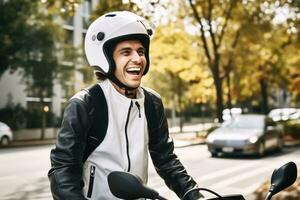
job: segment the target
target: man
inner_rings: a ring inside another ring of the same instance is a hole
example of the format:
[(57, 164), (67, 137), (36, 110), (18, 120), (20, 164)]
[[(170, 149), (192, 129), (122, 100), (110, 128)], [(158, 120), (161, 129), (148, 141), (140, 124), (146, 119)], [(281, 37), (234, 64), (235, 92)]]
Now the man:
[[(158, 127), (154, 130), (148, 127), (150, 123), (147, 120), (145, 112), (145, 90), (140, 87), (142, 77), (147, 73), (150, 64), (149, 53), (150, 36), (154, 32), (145, 19), (127, 11), (107, 13), (94, 21), (88, 29), (85, 40), (85, 51), (88, 62), (93, 67), (97, 78), (101, 80), (99, 84), (104, 94), (107, 103), (108, 117), (107, 130), (104, 139), (98, 147), (83, 161), (85, 145), (87, 145), (86, 136), (91, 124), (87, 108), (91, 106), (89, 93), (85, 91), (80, 92), (71, 98), (65, 110), (62, 126), (58, 136), (56, 146), (51, 152), (51, 168), (48, 175), (51, 183), (51, 190), (54, 199), (95, 199), (99, 200), (116, 199), (110, 192), (107, 181), (108, 174), (112, 171), (126, 171), (138, 175), (146, 184), (148, 168), (148, 151), (149, 151), (156, 170), (168, 186), (180, 197), (184, 196), (188, 191), (196, 187), (196, 183), (188, 174), (176, 156), (173, 152), (174, 147), (173, 142), (169, 137), (167, 122), (160, 97), (155, 93), (149, 91), (153, 98), (153, 102)], [(185, 199), (198, 199), (201, 195), (197, 192), (190, 192)]]

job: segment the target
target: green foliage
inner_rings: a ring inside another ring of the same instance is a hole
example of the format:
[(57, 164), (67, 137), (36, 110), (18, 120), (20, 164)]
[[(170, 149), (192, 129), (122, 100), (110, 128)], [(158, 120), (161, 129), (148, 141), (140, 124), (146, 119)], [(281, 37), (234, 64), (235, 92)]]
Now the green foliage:
[(0, 38), (1, 72), (2, 74), (8, 68), (13, 69), (22, 68), (23, 76), (31, 82), (27, 82), (31, 87), (39, 88), (39, 93), (46, 91), (47, 95), (51, 95), (52, 82), (56, 75), (58, 68), (58, 63), (56, 43), (59, 40), (60, 36), (58, 25), (54, 24), (51, 16), (48, 16), (46, 11), (38, 0), (24, 0), (10, 0), (8, 1), (1, 1), (0, 8), (1, 16), (0, 20), (1, 26)]
[(26, 127), (26, 110), (19, 104), (17, 105), (7, 106), (7, 107), (0, 109), (0, 121), (1, 121), (7, 124), (11, 129), (16, 130)]
[(299, 139), (300, 137), (300, 120), (290, 120), (281, 122), (283, 125), (284, 130), (284, 134), (290, 136), (295, 139)]
[(42, 0), (43, 3), (46, 7), (49, 13), (55, 15), (60, 15), (65, 17), (68, 16), (73, 16), (77, 10), (78, 6), (84, 2), (84, 0), (59, 0), (61, 1), (53, 0)]
[(129, 3), (123, 3), (123, 1), (121, 0), (113, 0), (115, 1), (107, 0), (100, 0), (92, 16), (92, 20), (94, 20), (104, 14), (109, 12), (116, 11), (121, 11), (123, 10), (132, 11), (138, 14), (143, 14), (139, 12), (141, 11), (140, 10), (138, 6), (130, 0), (127, 2)]
[[(31, 111), (27, 111), (26, 114), (26, 128), (41, 128), (42, 126), (42, 112), (35, 110)], [(47, 112), (46, 115), (46, 126), (49, 127), (59, 127), (61, 122), (61, 119), (55, 115), (55, 114), (51, 112)]]
[(28, 29), (29, 29), (26, 23), (27, 19), (33, 12), (32, 5), (36, 5), (36, 1), (28, 0), (20, 1), (22, 0), (11, 0), (7, 1), (1, 0), (0, 3), (0, 25), (1, 23), (0, 30), (0, 77), (9, 67), (14, 68), (18, 67), (18, 64), (13, 64), (15, 55), (23, 48), (26, 41), (26, 37)]
[[(11, 105), (4, 108), (0, 109), (0, 121), (1, 121), (7, 124), (11, 129), (16, 130), (24, 128), (41, 128), (42, 126), (42, 112), (37, 110), (29, 111), (24, 108), (19, 104), (17, 105)], [(47, 127), (59, 127), (61, 122), (61, 119), (51, 112), (47, 112), (46, 115), (46, 121)]]

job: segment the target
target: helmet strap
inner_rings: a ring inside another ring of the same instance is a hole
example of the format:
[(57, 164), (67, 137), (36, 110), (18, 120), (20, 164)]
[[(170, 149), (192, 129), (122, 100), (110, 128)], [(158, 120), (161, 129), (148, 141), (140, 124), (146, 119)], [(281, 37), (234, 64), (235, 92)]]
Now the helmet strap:
[(121, 89), (125, 90), (125, 96), (129, 96), (131, 91), (136, 89), (139, 87), (132, 88), (134, 87), (130, 87), (124, 84), (120, 81), (113, 75), (107, 75), (107, 78), (115, 84)]

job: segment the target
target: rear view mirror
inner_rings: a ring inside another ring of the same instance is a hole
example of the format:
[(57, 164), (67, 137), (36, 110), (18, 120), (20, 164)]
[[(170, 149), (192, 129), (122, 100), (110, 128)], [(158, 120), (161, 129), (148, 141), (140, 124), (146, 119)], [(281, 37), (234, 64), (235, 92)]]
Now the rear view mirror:
[(270, 200), (272, 196), (276, 194), (286, 188), (290, 186), (296, 181), (297, 177), (297, 167), (295, 163), (294, 162), (290, 162), (277, 169), (275, 169), (272, 175), (271, 180), (271, 186), (269, 190), (269, 192), (266, 198), (266, 200)]

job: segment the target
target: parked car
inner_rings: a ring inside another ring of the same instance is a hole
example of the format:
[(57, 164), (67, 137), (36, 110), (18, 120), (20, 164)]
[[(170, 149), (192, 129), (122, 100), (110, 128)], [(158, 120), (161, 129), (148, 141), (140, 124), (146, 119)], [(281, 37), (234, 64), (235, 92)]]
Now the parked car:
[(209, 134), (206, 141), (208, 149), (213, 157), (218, 156), (219, 153), (228, 154), (240, 154), (244, 155), (251, 154), (257, 155), (261, 157), (266, 153), (264, 152), (274, 149), (282, 150), (283, 146), (283, 131), (281, 127), (276, 124), (273, 120), (268, 117), (264, 115), (252, 114), (243, 114), (241, 115), (237, 115), (229, 120), (224, 122), (221, 126)]
[(13, 134), (9, 126), (2, 122), (0, 122), (0, 146), (5, 146), (9, 144), (13, 139)]
[(277, 109), (273, 109), (269, 112), (268, 116), (271, 118), (275, 121), (283, 121), (291, 119), (299, 119), (300, 117), (300, 109), (298, 108), (275, 108)]

